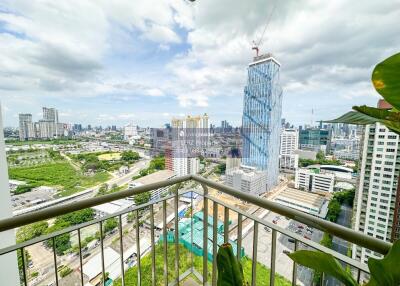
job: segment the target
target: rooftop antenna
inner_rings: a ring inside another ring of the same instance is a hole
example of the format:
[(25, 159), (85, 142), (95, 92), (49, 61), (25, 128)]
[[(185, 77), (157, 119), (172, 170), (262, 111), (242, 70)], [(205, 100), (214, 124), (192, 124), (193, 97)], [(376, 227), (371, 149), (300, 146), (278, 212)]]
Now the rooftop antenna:
[(260, 56), (259, 55), (259, 48), (263, 40), (264, 36), (265, 33), (269, 25), (271, 19), (275, 10), (277, 2), (275, 0), (273, 7), (269, 16), (267, 19), (266, 24), (260, 38), (258, 42), (254, 41), (254, 39), (252, 43), (253, 43), (252, 50), (255, 50), (256, 52), (256, 57)]

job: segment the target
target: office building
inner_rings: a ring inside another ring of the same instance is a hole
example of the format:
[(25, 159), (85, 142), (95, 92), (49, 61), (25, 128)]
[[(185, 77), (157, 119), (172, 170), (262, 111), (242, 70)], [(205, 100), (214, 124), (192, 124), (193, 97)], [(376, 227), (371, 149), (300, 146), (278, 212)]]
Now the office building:
[(32, 115), (30, 114), (19, 114), (19, 137), (21, 141), (29, 140), (36, 137), (35, 134), (34, 125), (32, 121)]
[(259, 171), (254, 168), (241, 166), (243, 167), (227, 170), (225, 175), (226, 179), (226, 185), (250, 194), (258, 195), (266, 192), (267, 175), (265, 171)]
[(249, 64), (248, 73), (247, 84), (244, 89), (244, 102), (242, 122), (243, 148), (242, 164), (253, 167), (259, 170), (267, 172), (267, 191), (278, 184), (279, 166), (279, 156), (282, 104), (282, 90), (279, 81), (279, 76), (280, 64), (269, 54), (253, 58), (253, 62)]
[(295, 178), (295, 186), (297, 189), (319, 193), (329, 193), (333, 192), (335, 179), (335, 175), (329, 172), (324, 172), (319, 169), (305, 169), (301, 168), (296, 171)]
[[(399, 136), (381, 124), (377, 123), (365, 127), (362, 145), (360, 179), (356, 193), (355, 204), (355, 218), (354, 229), (356, 230), (385, 241), (393, 241), (400, 238), (400, 222), (399, 217), (400, 211), (400, 194), (398, 188), (398, 184), (400, 164), (400, 140)], [(381, 257), (376, 253), (361, 247), (353, 247), (353, 257), (367, 264), (368, 257)]]
[(320, 151), (324, 151), (325, 153), (329, 152), (330, 148), (330, 139), (331, 135), (329, 130), (325, 129), (311, 128), (306, 128), (308, 129), (303, 129), (299, 131), (299, 145), (300, 149), (307, 150), (316, 151), (316, 152)]
[(280, 142), (280, 155), (279, 159), (280, 169), (284, 171), (295, 171), (298, 167), (299, 155), (294, 153), (298, 148), (299, 141), (298, 140), (298, 131), (295, 129), (285, 129), (281, 131)]

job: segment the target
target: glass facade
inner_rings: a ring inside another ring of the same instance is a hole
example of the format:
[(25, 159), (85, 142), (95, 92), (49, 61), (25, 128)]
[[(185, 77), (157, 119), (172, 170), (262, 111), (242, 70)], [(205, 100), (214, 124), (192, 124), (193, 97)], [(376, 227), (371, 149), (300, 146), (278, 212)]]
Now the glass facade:
[(243, 149), (242, 164), (253, 167), (267, 172), (267, 190), (276, 185), (278, 181), (279, 169), (279, 158), (280, 136), (282, 105), (282, 90), (279, 81), (279, 75), (280, 65), (274, 58), (270, 57), (261, 56), (259, 60), (255, 59), (255, 61), (249, 65), (247, 84), (244, 90), (244, 104), (242, 121)]

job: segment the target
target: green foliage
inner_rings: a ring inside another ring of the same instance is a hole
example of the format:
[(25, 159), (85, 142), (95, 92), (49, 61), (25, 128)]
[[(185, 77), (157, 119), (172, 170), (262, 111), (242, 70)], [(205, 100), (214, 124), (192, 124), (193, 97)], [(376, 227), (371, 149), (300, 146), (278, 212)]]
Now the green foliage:
[(323, 151), (319, 151), (316, 156), (316, 159), (319, 160), (324, 160), (325, 159), (325, 155)]
[(217, 261), (218, 275), (217, 286), (240, 286), (244, 285), (244, 280), (243, 269), (241, 264), (238, 260), (233, 253), (232, 246), (228, 243), (224, 243), (219, 249), (217, 255)]
[(219, 164), (215, 167), (214, 172), (221, 175), (222, 174), (224, 174), (226, 170), (226, 164), (224, 163), (220, 164)]
[(163, 156), (157, 156), (159, 157), (154, 157), (150, 162), (150, 163), (149, 167), (144, 169), (140, 170), (139, 175), (133, 177), (134, 180), (138, 178), (142, 177), (155, 172), (159, 170), (164, 170), (165, 168), (165, 157)]
[(348, 286), (354, 286), (358, 285), (351, 275), (345, 271), (337, 260), (330, 254), (325, 253), (321, 252), (304, 250), (300, 250), (293, 253), (287, 254), (292, 260), (299, 264), (318, 271), (323, 272), (336, 278), (343, 283)]
[(122, 152), (121, 157), (122, 160), (126, 162), (130, 162), (130, 163), (140, 159), (140, 157), (138, 153), (130, 150), (128, 151), (126, 151)]
[(38, 222), (24, 226), (20, 227), (17, 232), (17, 243), (21, 243), (39, 236), (47, 232), (48, 224), (46, 221), (41, 221), (43, 222)]
[(26, 185), (20, 185), (15, 189), (14, 194), (17, 195), (32, 191), (32, 190), (35, 186), (28, 184)]
[[(164, 275), (163, 269), (164, 265), (163, 244), (156, 244), (156, 281), (155, 285), (159, 286), (164, 285)], [(179, 245), (179, 270), (181, 274), (192, 266), (191, 261), (191, 256), (189, 251), (181, 245)], [(270, 273), (269, 269), (260, 263), (257, 263), (257, 286), (268, 286)], [(137, 281), (137, 267), (135, 266), (128, 269), (125, 273), (125, 285), (135, 285)], [(243, 267), (244, 277), (246, 281), (251, 281), (251, 276), (252, 260), (245, 257), (241, 261)], [(167, 252), (168, 262), (168, 269), (172, 270), (175, 269), (174, 260), (175, 246), (172, 244), (168, 244)], [(149, 254), (141, 258), (141, 267), (142, 273), (151, 273), (151, 255)], [(202, 266), (203, 262), (202, 256), (193, 255), (194, 268), (201, 273), (203, 268)], [(278, 274), (275, 274), (275, 286), (291, 286), (290, 282)], [(153, 285), (151, 281), (151, 275), (142, 275), (142, 286), (148, 286)], [(173, 282), (175, 271), (168, 271), (168, 278), (169, 282)], [(209, 279), (211, 278), (212, 268), (212, 263), (208, 261), (207, 268), (208, 266)], [(120, 277), (114, 281), (113, 286), (121, 286), (122, 284)]]
[(372, 82), (377, 92), (382, 95), (385, 100), (393, 106), (393, 108), (386, 110), (365, 106), (353, 106), (353, 111), (347, 113), (336, 119), (328, 121), (330, 123), (344, 123), (362, 125), (372, 124), (378, 122), (384, 125), (392, 131), (400, 135), (400, 85), (399, 81), (400, 75), (400, 53), (397, 53), (377, 65), (372, 74)]
[(326, 219), (332, 222), (336, 222), (338, 218), (341, 211), (341, 206), (338, 200), (334, 198), (332, 198), (328, 206), (328, 211)]
[(31, 185), (38, 186), (44, 185), (45, 186), (52, 186), (65, 188), (61, 195), (69, 195), (81, 190), (86, 187), (90, 187), (104, 181), (108, 180), (110, 175), (104, 172), (98, 173), (93, 176), (86, 176), (75, 170), (68, 162), (60, 161), (62, 162), (49, 163), (38, 165), (37, 166), (9, 168), (9, 175), (11, 179), (26, 181)]
[(118, 220), (115, 218), (109, 218), (111, 219), (107, 219), (104, 223), (103, 228), (103, 233), (107, 233), (111, 231), (117, 227), (118, 225)]
[(332, 236), (329, 234), (325, 232), (322, 239), (321, 238), (320, 244), (331, 249), (332, 249), (333, 245), (333, 243)]
[(368, 266), (370, 270), (371, 274), (371, 278), (368, 284), (369, 286), (382, 285), (389, 285), (387, 286), (396, 285), (400, 285), (400, 269), (399, 265), (400, 253), (400, 240), (397, 240), (393, 245), (387, 255), (383, 259), (379, 259), (369, 258), (368, 262)]
[(338, 160), (328, 160), (323, 157), (322, 159), (318, 159), (318, 153), (317, 156), (317, 160), (308, 159), (304, 159), (300, 158), (299, 161), (300, 168), (301, 167), (306, 167), (310, 165), (318, 165), (316, 164), (325, 165), (341, 165), (341, 162)]
[[(287, 255), (297, 263), (304, 266), (315, 270), (319, 272), (323, 272), (334, 277), (348, 286), (360, 285), (352, 278), (351, 273), (342, 268), (342, 267), (338, 261), (330, 254), (316, 251), (301, 250)], [(371, 275), (371, 280), (365, 285), (370, 286), (386, 285), (384, 286), (396, 286), (400, 285), (400, 270), (398, 263), (400, 256), (400, 240), (397, 240), (383, 259), (379, 259), (369, 258), (368, 265)]]
[(134, 201), (136, 205), (139, 205), (144, 204), (150, 201), (151, 197), (151, 193), (149, 192), (144, 192), (146, 193), (142, 193), (140, 194), (134, 195)]
[(64, 267), (60, 270), (59, 271), (61, 278), (63, 278), (67, 276), (68, 275), (73, 272), (73, 270), (67, 266)]

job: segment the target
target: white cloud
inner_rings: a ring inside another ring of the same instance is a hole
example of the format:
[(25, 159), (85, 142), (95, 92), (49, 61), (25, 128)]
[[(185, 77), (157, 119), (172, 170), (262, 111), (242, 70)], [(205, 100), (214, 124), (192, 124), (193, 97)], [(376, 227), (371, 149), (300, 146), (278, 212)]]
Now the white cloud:
[(152, 88), (147, 90), (146, 89), (146, 93), (147, 95), (156, 97), (163, 96), (165, 95), (163, 91), (157, 88)]

